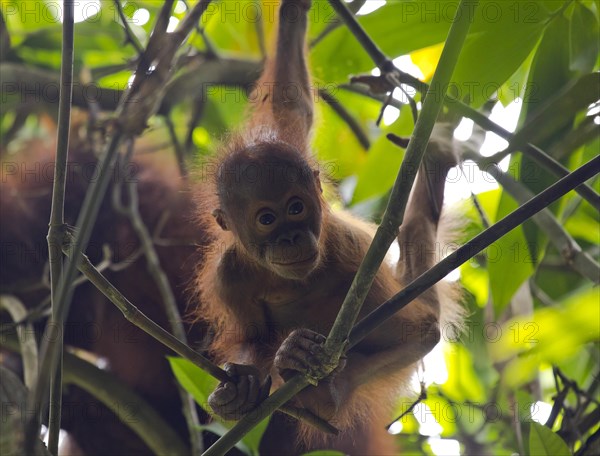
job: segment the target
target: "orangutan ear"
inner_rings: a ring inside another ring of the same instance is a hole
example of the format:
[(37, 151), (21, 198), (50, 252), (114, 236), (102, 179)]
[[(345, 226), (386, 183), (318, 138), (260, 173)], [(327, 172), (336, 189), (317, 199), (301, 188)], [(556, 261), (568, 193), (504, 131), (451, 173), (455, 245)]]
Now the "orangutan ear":
[(216, 208), (218, 209), (213, 210), (212, 214), (218, 224), (221, 228), (222, 230), (227, 231), (229, 230), (226, 220), (224, 212), (220, 209)]
[(320, 178), (320, 174), (319, 170), (313, 170), (313, 175), (318, 188), (319, 189), (322, 194), (323, 192), (323, 191)]

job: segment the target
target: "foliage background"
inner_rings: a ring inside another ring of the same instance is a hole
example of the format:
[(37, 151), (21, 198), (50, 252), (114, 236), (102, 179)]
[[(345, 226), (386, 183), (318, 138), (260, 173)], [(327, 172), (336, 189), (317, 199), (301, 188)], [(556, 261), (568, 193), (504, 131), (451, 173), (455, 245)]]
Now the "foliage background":
[[(552, 233), (544, 223), (527, 222), (459, 270), (469, 316), (465, 332), (458, 340), (447, 340), (431, 359), (425, 378), (429, 388), (426, 400), (392, 427), (406, 454), (590, 454), (598, 450), (600, 413), (598, 408), (600, 311), (598, 287), (571, 267), (569, 252), (556, 247)], [(482, 0), (453, 78), (452, 94), (489, 115), (494, 104), (519, 104), (517, 132), (571, 170), (598, 154), (599, 58), (598, 3), (592, 0)], [(180, 50), (178, 68), (157, 115), (153, 117), (142, 141), (153, 145), (157, 160), (172, 161), (173, 146), (170, 123), (191, 168), (198, 167), (225, 133), (240, 123), (246, 109), (246, 87), (259, 74), (260, 62), (271, 40), (277, 2), (269, 0), (216, 2)], [(331, 92), (342, 108), (335, 109), (315, 92), (318, 125), (312, 145), (342, 197), (333, 203), (377, 222), (403, 157), (402, 151), (388, 144), (386, 133), (408, 136), (414, 126), (409, 104), (402, 104), (397, 114), (388, 106), (384, 124), (376, 125), (383, 103), (349, 88), (349, 76), (370, 73), (375, 65), (345, 26), (336, 27), (336, 15), (326, 1), (317, 0), (311, 9), (310, 56), (314, 88)], [(48, 126), (55, 117), (61, 52), (60, 5), (56, 2), (3, 2), (0, 74), (2, 81), (2, 110), (0, 117), (4, 160), (29, 138), (55, 134)], [(85, 111), (95, 99), (108, 114), (127, 85), (138, 53), (127, 38), (113, 2), (80, 2), (81, 19), (75, 26), (76, 104)], [(409, 56), (427, 82), (431, 77), (456, 8), (455, 1), (394, 1), (380, 2), (355, 0), (348, 5), (356, 11), (365, 6), (375, 11), (358, 16), (361, 24), (389, 58)], [(573, 192), (550, 207), (553, 219), (582, 250), (598, 261), (600, 238), (597, 210)], [(518, 206), (512, 195), (501, 187), (481, 192), (474, 183), (468, 189), (478, 194), (448, 209), (467, 213), (464, 241)], [(522, 189), (538, 192), (557, 179), (519, 149), (518, 143), (506, 168)], [(136, 40), (145, 46), (162, 2), (140, 0), (124, 3), (123, 10)], [(477, 161), (484, 136), (476, 127), (462, 146)], [(24, 98), (13, 86), (18, 80), (27, 80), (38, 93)], [(177, 2), (170, 21), (175, 24), (194, 2)], [(398, 403), (398, 415), (412, 403), (409, 398)], [(406, 87), (418, 103), (421, 95)], [(201, 373), (190, 376), (202, 384)], [(596, 192), (600, 187), (597, 177), (592, 184)], [(257, 446), (250, 444), (245, 451), (255, 452)], [(397, 99), (407, 98), (396, 89)], [(197, 401), (207, 403), (200, 392)]]

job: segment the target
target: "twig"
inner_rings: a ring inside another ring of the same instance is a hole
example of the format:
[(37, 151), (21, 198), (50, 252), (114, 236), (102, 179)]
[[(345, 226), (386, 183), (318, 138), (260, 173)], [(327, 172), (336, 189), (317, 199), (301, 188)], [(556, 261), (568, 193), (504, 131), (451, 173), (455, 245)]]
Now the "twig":
[(482, 226), (487, 229), (490, 225), (489, 219), (487, 217), (476, 194), (471, 191), (470, 193), (470, 197), (478, 215), (479, 216), (482, 223)]
[(511, 424), (515, 432), (515, 435), (519, 452), (522, 455), (526, 454), (523, 439), (523, 435), (521, 425), (521, 421), (519, 415), (519, 406), (516, 398), (514, 392), (511, 392), (508, 397), (509, 405), (512, 410), (511, 419)]
[(318, 91), (319, 96), (329, 105), (348, 126), (363, 148), (368, 150), (370, 147), (370, 141), (368, 136), (359, 123), (346, 109), (339, 101), (336, 97), (326, 90), (320, 88)]
[(196, 127), (199, 123), (203, 115), (206, 106), (206, 102), (202, 96), (200, 96), (195, 98), (192, 102), (192, 113), (188, 124), (188, 128), (184, 145), (184, 151), (186, 155), (191, 155), (194, 149), (193, 134)]
[(574, 129), (565, 134), (552, 145), (548, 151), (548, 155), (554, 157), (558, 160), (564, 159), (568, 154), (594, 139), (600, 137), (600, 130), (594, 122), (593, 116), (588, 116)]
[(396, 87), (397, 87), (402, 91), (405, 96), (410, 107), (414, 123), (416, 123), (418, 116), (418, 112), (417, 105), (414, 99), (404, 88), (402, 83), (398, 77), (397, 73), (393, 72), (388, 72), (384, 76), (387, 80)]
[(591, 435), (577, 451), (574, 456), (592, 456), (596, 454), (600, 448), (600, 427)]
[[(563, 177), (569, 173), (568, 169), (542, 150), (536, 146), (531, 144), (524, 144), (524, 151), (525, 153), (548, 171), (559, 177)], [(598, 211), (600, 211), (600, 195), (590, 186), (584, 183), (574, 190), (587, 201)], [(492, 167), (514, 151), (510, 147), (489, 157), (479, 159), (480, 168), (486, 170), (491, 165)], [(503, 138), (510, 141), (512, 133)]]
[[(327, 368), (331, 371), (337, 366), (339, 359), (346, 347), (347, 338), (389, 247), (397, 234), (398, 227), (401, 223), (410, 191), (436, 119), (442, 106), (443, 97), (431, 97), (425, 99), (422, 111), (412, 136), (382, 221), (353, 281), (326, 341), (324, 348), (330, 359)], [(316, 384), (319, 379), (297, 374), (270, 396), (252, 413), (245, 416), (227, 433), (205, 452), (206, 456), (222, 455), (227, 451), (259, 422), (311, 383)], [(438, 65), (432, 80), (440, 87), (447, 87), (468, 30), (470, 25), (470, 16), (466, 7), (466, 0), (461, 0)], [(356, 20), (341, 0), (330, 0), (331, 4), (350, 26), (349, 22)], [(478, 2), (468, 2), (472, 5)]]
[(175, 153), (181, 177), (185, 179), (188, 175), (187, 165), (186, 164), (184, 151), (178, 138), (175, 129), (175, 128), (169, 113), (164, 118)]
[(584, 435), (588, 432), (600, 422), (600, 408), (596, 408), (588, 414), (582, 417), (582, 419), (580, 420), (578, 428), (580, 435)]
[(554, 307), (556, 304), (551, 297), (546, 294), (539, 286), (535, 281), (534, 277), (531, 277), (529, 281), (529, 286), (531, 290), (533, 297), (537, 299), (546, 307)]
[[(86, 255), (82, 254), (78, 268), (98, 290), (106, 296), (123, 314), (126, 319), (181, 356), (189, 360), (214, 377), (221, 381), (228, 381), (229, 377), (225, 371), (214, 364), (204, 356), (194, 350), (158, 325), (141, 311), (118, 291), (94, 266)], [(73, 257), (73, 248), (70, 246), (64, 250), (66, 256)]]
[(132, 31), (130, 27), (127, 19), (123, 11), (122, 5), (120, 0), (113, 0), (113, 2), (123, 25), (126, 38), (125, 42), (128, 42), (133, 45), (140, 59), (144, 59), (144, 52), (141, 45), (139, 41), (135, 35)]
[[(309, 48), (311, 49), (317, 45), (327, 36), (332, 32), (343, 24), (343, 22), (338, 16), (334, 20), (327, 24), (327, 26), (320, 32), (318, 36), (313, 39), (309, 44)], [(367, 0), (355, 0), (348, 5), (349, 8), (354, 15), (363, 7)]]
[[(59, 317), (59, 292), (61, 277), (63, 272), (62, 265), (63, 261), (61, 247), (64, 225), (64, 209), (69, 139), (73, 78), (74, 48), (74, 0), (64, 0), (63, 6), (62, 44), (61, 57), (61, 78), (58, 114), (57, 144), (49, 228), (47, 237), (50, 271), (52, 322), (63, 322)], [(48, 427), (48, 450), (54, 455), (58, 455), (58, 444), (61, 418), (62, 396), (62, 360), (63, 330), (55, 334), (58, 349), (57, 362), (46, 374), (50, 376), (50, 397)], [(61, 324), (53, 329), (61, 328)]]
[[(198, 24), (197, 24), (195, 28), (197, 33), (201, 36), (203, 40), (206, 47), (206, 51), (207, 57), (218, 59), (218, 53), (216, 48), (208, 37), (204, 28)], [(185, 5), (188, 10), (190, 7), (188, 0), (182, 0)]]
[[(593, 375), (593, 379), (590, 385), (586, 391), (586, 400), (583, 407), (588, 407), (589, 403), (593, 401), (596, 396), (596, 391), (600, 386), (600, 370)], [(600, 405), (596, 399), (596, 405), (600, 406)]]
[(564, 402), (569, 391), (569, 387), (566, 387), (560, 390), (559, 389), (558, 379), (555, 374), (555, 382), (558, 393), (553, 399), (554, 399), (553, 405), (549, 417), (544, 425), (550, 429), (552, 429), (564, 405)]
[[(333, 354), (332, 359), (337, 361), (343, 350), (343, 346), (357, 317), (363, 302), (377, 273), (379, 266), (396, 236), (398, 228), (402, 223), (409, 194), (435, 122), (442, 106), (443, 97), (425, 97), (425, 102), (408, 145), (403, 162), (393, 187), (386, 210), (372, 242), (359, 268), (325, 344), (325, 348)], [(462, 0), (458, 8), (432, 81), (433, 87), (447, 87), (451, 77), (470, 25), (471, 19), (466, 0)], [(355, 20), (340, 0), (330, 0), (339, 15), (342, 8)], [(470, 6), (474, 8), (478, 2), (471, 2)]]
[[(139, 212), (139, 200), (136, 181), (130, 180), (125, 183), (128, 193), (128, 203), (126, 207), (118, 206), (118, 209), (128, 217), (139, 240), (146, 259), (147, 269), (159, 291), (166, 315), (173, 335), (183, 343), (187, 345), (187, 337), (180, 316), (175, 297), (166, 274), (161, 266), (159, 257), (154, 246), (152, 238)], [(203, 447), (202, 435), (197, 430), (200, 424), (192, 396), (184, 390), (180, 389), (180, 394), (184, 416), (186, 420), (192, 443), (192, 454), (201, 454)], [(134, 141), (130, 139), (128, 157), (132, 155)]]
[(148, 42), (145, 52), (136, 72), (136, 75), (141, 74), (145, 74), (149, 71), (150, 67), (159, 57), (162, 45), (167, 41), (166, 34), (174, 3), (174, 0), (165, 0), (158, 15)]
[(572, 389), (577, 395), (585, 398), (599, 406), (600, 406), (600, 401), (592, 395), (590, 396), (587, 391), (583, 390), (579, 386), (575, 381), (568, 378), (558, 367), (554, 366), (553, 371), (555, 374), (563, 383), (565, 385)]
[(338, 15), (343, 21), (353, 35), (367, 52), (378, 68), (386, 68), (386, 72), (393, 65), (392, 61), (385, 55), (367, 34), (359, 23), (354, 15), (345, 3), (341, 0), (329, 0), (330, 5), (333, 7)]
[(264, 25), (263, 14), (260, 14), (254, 24), (255, 32), (257, 39), (261, 56), (263, 60), (267, 58), (267, 47), (265, 41)]
[(11, 40), (9, 32), (6, 23), (3, 12), (0, 10), (0, 61), (4, 61), (7, 57), (8, 54), (11, 48)]
[(401, 420), (405, 416), (412, 412), (418, 404), (427, 399), (427, 393), (425, 385), (421, 382), (421, 390), (419, 396), (411, 404), (408, 408), (390, 422), (385, 428), (389, 430), (392, 425), (396, 422)]
[(385, 101), (383, 101), (377, 118), (375, 122), (375, 126), (379, 127), (383, 118), (385, 110), (390, 104), (390, 100), (393, 99), (394, 90), (391, 90), (387, 96)]

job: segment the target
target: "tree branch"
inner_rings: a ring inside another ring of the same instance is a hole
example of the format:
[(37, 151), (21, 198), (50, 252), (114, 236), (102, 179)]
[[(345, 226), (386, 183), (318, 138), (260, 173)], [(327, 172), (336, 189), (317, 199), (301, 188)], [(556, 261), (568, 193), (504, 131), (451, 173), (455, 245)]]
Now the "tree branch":
[(319, 89), (318, 93), (321, 99), (325, 101), (348, 126), (363, 148), (368, 150), (370, 147), (370, 141), (368, 136), (360, 124), (335, 97), (328, 91), (323, 89)]
[(130, 27), (126, 17), (123, 11), (122, 5), (120, 0), (112, 0), (115, 7), (122, 22), (125, 34), (125, 43), (129, 42), (133, 46), (137, 53), (140, 59), (142, 59), (144, 52), (141, 45), (139, 41), (135, 35), (132, 31)]

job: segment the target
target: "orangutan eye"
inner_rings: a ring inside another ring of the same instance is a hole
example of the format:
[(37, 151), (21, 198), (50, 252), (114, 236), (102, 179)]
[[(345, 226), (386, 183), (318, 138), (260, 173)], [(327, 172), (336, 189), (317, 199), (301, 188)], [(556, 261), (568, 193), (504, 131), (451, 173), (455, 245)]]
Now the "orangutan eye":
[(304, 209), (304, 204), (300, 201), (295, 201), (289, 206), (288, 210), (288, 214), (293, 215), (297, 215), (302, 213)]
[(261, 215), (260, 215), (258, 219), (258, 220), (261, 225), (266, 225), (264, 226), (270, 225), (275, 222), (276, 218), (273, 214), (269, 213), (265, 213)]

